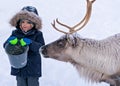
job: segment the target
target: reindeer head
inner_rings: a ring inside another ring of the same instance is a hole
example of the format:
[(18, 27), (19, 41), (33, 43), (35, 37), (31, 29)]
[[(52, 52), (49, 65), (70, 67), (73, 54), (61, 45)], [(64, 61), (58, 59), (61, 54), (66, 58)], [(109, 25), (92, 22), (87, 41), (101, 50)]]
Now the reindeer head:
[(72, 36), (74, 35), (69, 36), (71, 35), (67, 36), (69, 35), (64, 35), (57, 40), (47, 45), (41, 47), (40, 51), (45, 58), (50, 58), (57, 59), (58, 60), (67, 62), (68, 61), (72, 61), (71, 57), (72, 59), (71, 55), (73, 52), (74, 49), (74, 52), (77, 51), (78, 47), (76, 47), (81, 45), (79, 44), (78, 43), (79, 37), (75, 36), (77, 35)]
[[(85, 17), (77, 24), (72, 27), (69, 26), (58, 21), (58, 19), (56, 19), (56, 21), (54, 19), (54, 23), (53, 21), (52, 25), (56, 30), (65, 34), (64, 36), (63, 36), (59, 39), (54, 42), (51, 43), (42, 47), (41, 48), (41, 53), (42, 53), (44, 57), (48, 57), (56, 59), (62, 61), (68, 61), (72, 62), (73, 61), (72, 56), (76, 57), (75, 56), (75, 55), (72, 55), (73, 52), (76, 52), (76, 55), (77, 57), (77, 53), (79, 53), (78, 47), (76, 46), (79, 46), (79, 50), (82, 45), (78, 43), (80, 42), (80, 38), (77, 36), (73, 34), (82, 28), (86, 25), (89, 19), (91, 14), (92, 4), (95, 0), (91, 1), (87, 0), (87, 9)], [(62, 26), (63, 26), (69, 29), (69, 32), (66, 32), (61, 30), (57, 28), (55, 24), (56, 22), (61, 25)]]

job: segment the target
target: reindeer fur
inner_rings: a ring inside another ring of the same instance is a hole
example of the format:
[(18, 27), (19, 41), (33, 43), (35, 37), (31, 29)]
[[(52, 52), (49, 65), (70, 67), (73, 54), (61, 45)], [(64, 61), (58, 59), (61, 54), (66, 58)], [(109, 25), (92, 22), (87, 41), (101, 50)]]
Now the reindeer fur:
[[(77, 35), (65, 35), (60, 38), (61, 39), (56, 40), (56, 41), (44, 46), (40, 49), (40, 53), (41, 51), (44, 57), (46, 57), (53, 58), (58, 60), (72, 63), (76, 68), (77, 69), (79, 74), (83, 77), (89, 81), (94, 82), (99, 82), (103, 81), (107, 82), (111, 84), (111, 86), (120, 86), (116, 84), (115, 79), (118, 79), (115, 77), (118, 77), (120, 73), (120, 34), (116, 34), (113, 36), (111, 36), (102, 40), (97, 40), (85, 38), (83, 38)], [(113, 78), (114, 76), (114, 79)]]

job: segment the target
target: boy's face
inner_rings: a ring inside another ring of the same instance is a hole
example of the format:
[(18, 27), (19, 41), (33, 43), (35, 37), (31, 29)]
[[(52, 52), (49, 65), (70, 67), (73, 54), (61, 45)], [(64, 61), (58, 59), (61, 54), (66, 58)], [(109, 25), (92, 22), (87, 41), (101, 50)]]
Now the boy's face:
[(28, 20), (22, 20), (20, 23), (20, 27), (22, 31), (26, 32), (33, 28), (33, 26), (34, 26), (32, 22)]

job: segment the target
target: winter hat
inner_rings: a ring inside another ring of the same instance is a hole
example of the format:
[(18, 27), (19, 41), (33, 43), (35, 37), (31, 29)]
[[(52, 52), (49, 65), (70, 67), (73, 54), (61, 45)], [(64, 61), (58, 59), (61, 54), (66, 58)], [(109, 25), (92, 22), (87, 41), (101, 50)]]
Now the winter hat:
[(22, 8), (22, 10), (26, 10), (30, 12), (34, 12), (37, 16), (38, 14), (37, 9), (35, 7), (31, 6), (26, 6)]
[(41, 19), (38, 15), (37, 9), (34, 7), (30, 6), (26, 6), (22, 8), (22, 10), (13, 16), (10, 21), (11, 26), (17, 27), (18, 26), (18, 22), (23, 19), (25, 19), (29, 20), (35, 24), (35, 28), (37, 29), (41, 29), (42, 27), (42, 23)]

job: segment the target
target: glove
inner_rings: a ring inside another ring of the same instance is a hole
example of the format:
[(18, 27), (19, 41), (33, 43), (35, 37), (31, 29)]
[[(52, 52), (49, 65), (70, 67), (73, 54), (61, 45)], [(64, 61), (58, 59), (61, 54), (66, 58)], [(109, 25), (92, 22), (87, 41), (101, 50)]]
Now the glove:
[(32, 40), (27, 38), (23, 38), (19, 40), (21, 41), (20, 42), (21, 46), (25, 46), (31, 44), (32, 42)]
[(13, 36), (10, 37), (10, 39), (9, 37), (7, 41), (12, 45), (16, 45), (18, 42), (18, 41), (17, 37)]

